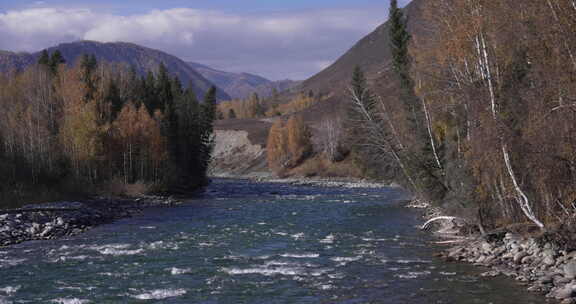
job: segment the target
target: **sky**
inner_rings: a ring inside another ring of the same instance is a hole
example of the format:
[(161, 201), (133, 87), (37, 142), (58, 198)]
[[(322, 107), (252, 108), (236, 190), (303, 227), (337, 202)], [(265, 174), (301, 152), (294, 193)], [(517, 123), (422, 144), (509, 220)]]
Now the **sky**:
[[(308, 78), (331, 64), (358, 41), (387, 19), (388, 0), (178, 0), (100, 0), (96, 1), (72, 0), (2, 0), (0, 6), (0, 49), (18, 52), (35, 52), (61, 43), (82, 40), (93, 40), (103, 42), (129, 42), (164, 51), (187, 61), (193, 61), (226, 71), (253, 73), (273, 80), (288, 79), (300, 80)], [(404, 5), (410, 0), (399, 0), (400, 5)]]

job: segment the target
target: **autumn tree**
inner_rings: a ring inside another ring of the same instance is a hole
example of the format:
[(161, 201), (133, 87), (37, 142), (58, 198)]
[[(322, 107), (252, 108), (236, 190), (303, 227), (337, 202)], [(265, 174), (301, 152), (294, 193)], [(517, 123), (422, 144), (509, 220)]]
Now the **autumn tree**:
[[(4, 191), (11, 192), (10, 188), (25, 189), (45, 187), (52, 190), (71, 185), (86, 192), (99, 191), (114, 180), (124, 184), (141, 183), (157, 190), (193, 189), (207, 183), (206, 172), (213, 144), (213, 127), (216, 105), (215, 88), (210, 89), (203, 104), (199, 104), (194, 93), (190, 88), (184, 89), (177, 78), (165, 74), (149, 77), (142, 77), (122, 65), (96, 62), (95, 57), (86, 54), (76, 65), (66, 67), (56, 54), (56, 60), (48, 59), (50, 55), (46, 51), (39, 60), (39, 64), (9, 75), (0, 75), (0, 168), (4, 176), (0, 181), (0, 197), (4, 197)], [(50, 69), (50, 62), (57, 62), (57, 74)], [(153, 105), (151, 112), (147, 105)], [(162, 104), (162, 110), (155, 107)]]
[(284, 123), (280, 118), (274, 122), (270, 129), (267, 142), (267, 159), (268, 165), (275, 173), (280, 173), (288, 167), (289, 161), (289, 154), (287, 137), (284, 131)]
[(312, 153), (311, 133), (309, 128), (304, 122), (301, 116), (296, 115), (289, 118), (286, 125), (287, 139), (287, 145), (290, 160), (289, 167), (295, 167), (297, 166)]

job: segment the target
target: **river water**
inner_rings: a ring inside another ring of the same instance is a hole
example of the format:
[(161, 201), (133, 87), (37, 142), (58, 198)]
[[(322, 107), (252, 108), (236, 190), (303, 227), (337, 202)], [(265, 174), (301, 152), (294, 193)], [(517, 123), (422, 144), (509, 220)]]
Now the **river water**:
[(416, 211), (401, 207), (401, 201), (406, 198), (402, 191), (392, 188), (369, 189), (363, 188), (326, 188), (217, 179), (204, 195), (179, 207), (163, 209), (148, 209), (142, 216), (99, 227), (79, 236), (52, 241), (29, 242), (0, 250), (0, 303), (293, 303), (408, 303), (412, 304), (451, 303), (544, 303), (543, 298), (530, 294), (514, 281), (502, 278), (477, 278), (481, 270), (464, 264), (446, 263), (432, 256), (439, 248), (433, 248), (431, 236), (415, 228), (421, 221)]

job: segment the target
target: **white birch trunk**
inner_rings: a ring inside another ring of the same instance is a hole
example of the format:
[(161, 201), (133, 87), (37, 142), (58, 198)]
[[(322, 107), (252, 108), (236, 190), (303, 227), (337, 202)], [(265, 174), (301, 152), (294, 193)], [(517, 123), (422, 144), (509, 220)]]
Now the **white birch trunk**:
[(426, 120), (427, 129), (430, 140), (432, 146), (433, 152), (437, 165), (439, 169), (443, 170), (443, 168), (439, 159), (436, 148), (431, 128), (431, 121), (427, 107), (426, 102), (424, 98), (422, 98), (422, 102), (425, 114)]
[(514, 186), (514, 188), (518, 195), (517, 201), (521, 209), (528, 219), (529, 219), (539, 227), (539, 228), (544, 229), (544, 224), (537, 218), (532, 209), (530, 205), (529, 199), (520, 187), (517, 181), (512, 167), (510, 161), (508, 152), (505, 145), (502, 145), (502, 150), (507, 170), (510, 176)]

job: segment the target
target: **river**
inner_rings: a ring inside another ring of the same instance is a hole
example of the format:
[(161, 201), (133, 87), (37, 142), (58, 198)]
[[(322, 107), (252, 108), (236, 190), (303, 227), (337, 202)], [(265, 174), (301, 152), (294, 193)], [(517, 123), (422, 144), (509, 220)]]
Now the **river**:
[(418, 212), (404, 208), (400, 202), (407, 197), (401, 190), (393, 188), (327, 188), (271, 183), (257, 183), (240, 180), (216, 180), (203, 195), (175, 208), (149, 209), (141, 216), (98, 227), (78, 236), (51, 241), (28, 242), (0, 250), (0, 303), (311, 303), (408, 303), (412, 304), (451, 303), (543, 303), (543, 298), (529, 293), (515, 281), (503, 278), (479, 278), (480, 269), (464, 264), (446, 263), (432, 255), (440, 249), (434, 247), (430, 235), (415, 228), (421, 221)]

